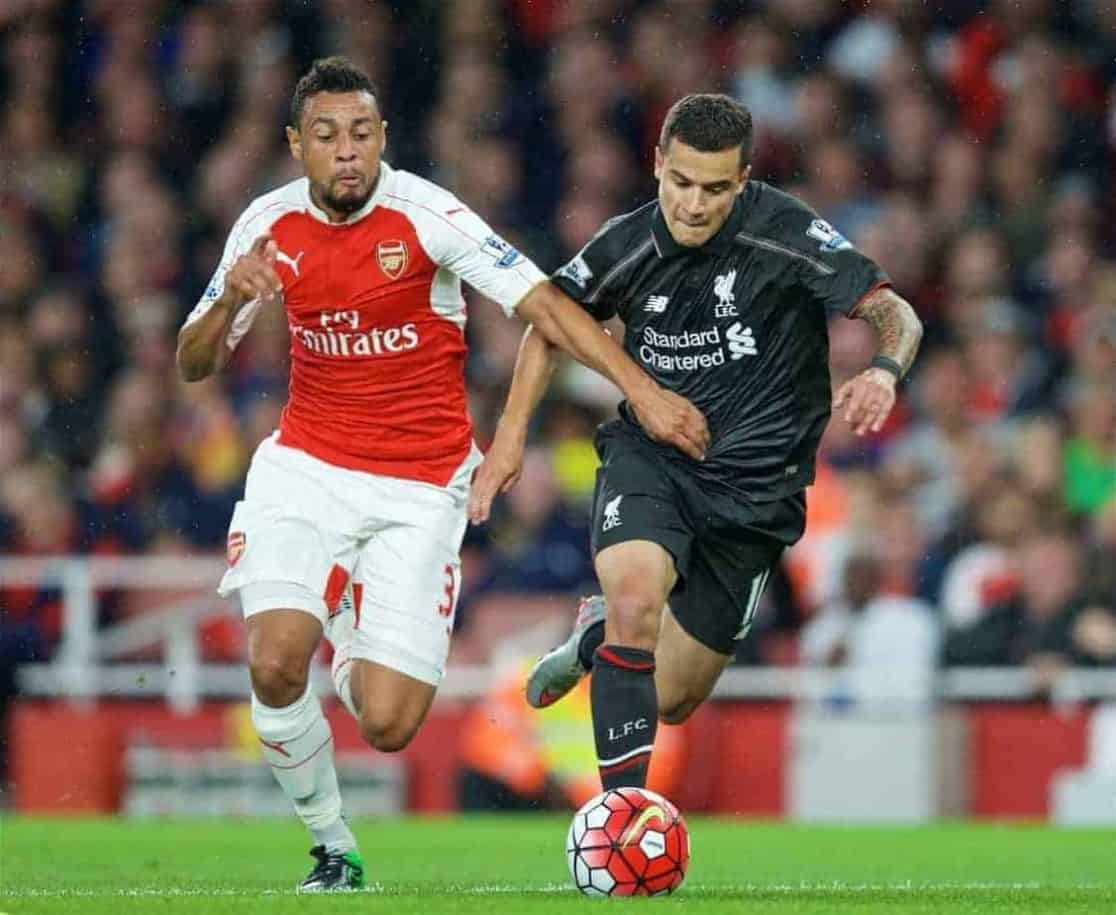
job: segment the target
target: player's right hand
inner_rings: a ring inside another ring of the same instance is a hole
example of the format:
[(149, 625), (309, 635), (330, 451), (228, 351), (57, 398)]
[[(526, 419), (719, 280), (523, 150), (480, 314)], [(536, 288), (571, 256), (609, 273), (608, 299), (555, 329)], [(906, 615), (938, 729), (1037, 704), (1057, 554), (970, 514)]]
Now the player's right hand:
[(283, 290), (281, 279), (275, 269), (277, 246), (275, 242), (269, 235), (265, 234), (257, 238), (248, 252), (237, 259), (225, 277), (225, 295), (231, 298), (232, 304), (238, 308), (255, 299), (268, 299), (279, 296)]
[(671, 391), (661, 388), (656, 388), (638, 402), (628, 401), (641, 425), (650, 437), (659, 442), (673, 446), (695, 460), (703, 461), (711, 440), (706, 418), (689, 400)]
[(503, 436), (498, 432), (472, 482), (468, 512), (471, 523), (478, 524), (486, 522), (490, 515), (492, 503), (498, 493), (506, 493), (515, 485), (521, 475), (525, 443), (525, 439), (517, 436)]

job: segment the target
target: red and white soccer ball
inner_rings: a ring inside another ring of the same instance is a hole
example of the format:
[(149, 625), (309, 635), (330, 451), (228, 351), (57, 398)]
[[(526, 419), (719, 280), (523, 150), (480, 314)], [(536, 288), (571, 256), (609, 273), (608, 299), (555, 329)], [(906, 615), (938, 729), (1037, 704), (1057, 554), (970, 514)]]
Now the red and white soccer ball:
[(574, 816), (566, 842), (567, 860), (574, 883), (583, 894), (594, 896), (638, 896), (668, 894), (677, 889), (684, 879), (690, 859), (690, 845), (687, 825), (675, 805), (652, 791), (636, 788), (621, 788), (600, 794), (585, 804)]

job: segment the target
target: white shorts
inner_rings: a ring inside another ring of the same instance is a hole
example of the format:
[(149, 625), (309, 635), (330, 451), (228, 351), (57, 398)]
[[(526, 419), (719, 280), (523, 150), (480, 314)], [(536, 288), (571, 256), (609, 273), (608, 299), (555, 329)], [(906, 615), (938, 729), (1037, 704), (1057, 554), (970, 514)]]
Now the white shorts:
[(325, 625), (351, 582), (357, 618), (350, 656), (373, 661), (436, 686), (443, 679), (460, 587), (460, 546), (467, 522), (467, 502), (471, 476), (482, 455), (475, 447), (446, 487), (336, 467), (299, 450), (278, 444), (273, 436), (261, 443), (254, 456), (247, 476), (245, 496), (235, 507), (228, 534), (229, 567), (217, 589), (223, 597), (238, 591), (245, 616), (280, 608), (299, 609), (315, 615)]

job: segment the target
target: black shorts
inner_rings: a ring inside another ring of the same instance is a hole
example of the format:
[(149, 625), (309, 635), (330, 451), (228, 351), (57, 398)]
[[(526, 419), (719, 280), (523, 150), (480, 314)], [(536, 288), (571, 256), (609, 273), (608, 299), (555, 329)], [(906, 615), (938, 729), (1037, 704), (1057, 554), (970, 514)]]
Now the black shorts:
[(747, 635), (768, 579), (788, 543), (775, 532), (801, 530), (804, 502), (801, 495), (744, 509), (737, 504), (728, 519), (711, 498), (648, 446), (632, 441), (626, 436), (598, 436), (597, 445), (603, 464), (598, 471), (593, 503), (591, 536), (593, 555), (615, 544), (639, 539), (658, 543), (673, 556), (679, 579), (669, 597), (670, 609), (684, 630), (704, 645), (721, 654), (735, 654), (736, 642)]

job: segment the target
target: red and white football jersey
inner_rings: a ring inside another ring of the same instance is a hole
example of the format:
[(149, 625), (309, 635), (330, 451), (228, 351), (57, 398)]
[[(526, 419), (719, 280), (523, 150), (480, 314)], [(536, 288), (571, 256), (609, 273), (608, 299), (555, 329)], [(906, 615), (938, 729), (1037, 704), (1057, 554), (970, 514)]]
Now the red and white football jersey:
[[(301, 178), (255, 200), (233, 226), (219, 267), (186, 324), (200, 318), (223, 293), (226, 271), (266, 232), (278, 246), (276, 271), (281, 279), (291, 341), (289, 400), (280, 420), (279, 442), (341, 467), (445, 485), (472, 450), (472, 431), (467, 411), (464, 377), (466, 315), (460, 284), (462, 279), (502, 306), (509, 315), (528, 291), (547, 277), (451, 193), (419, 177), (382, 163), (378, 185), (366, 205), (342, 224), (332, 224), (311, 199), (308, 180)], [(226, 343), (232, 350), (252, 325), (263, 300), (255, 300), (239, 310)]]

